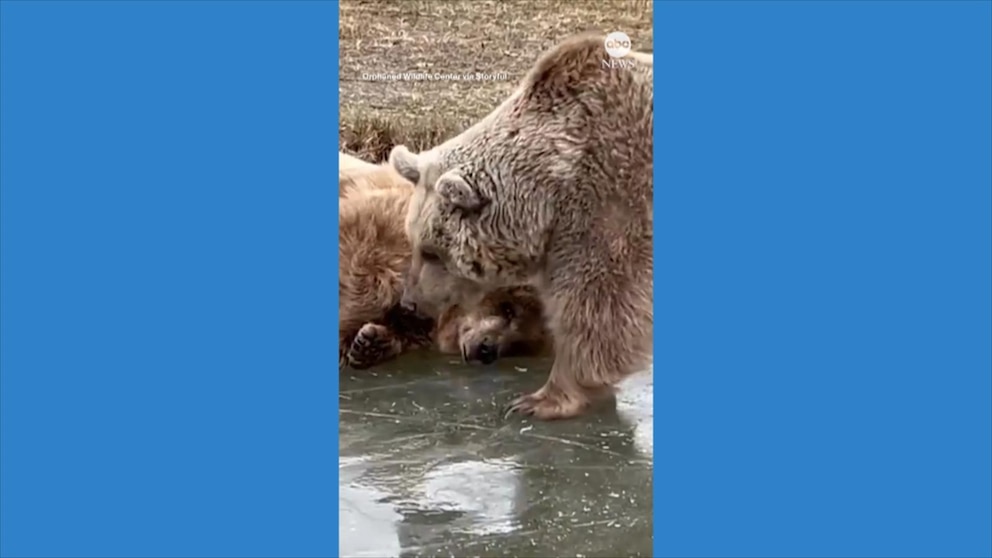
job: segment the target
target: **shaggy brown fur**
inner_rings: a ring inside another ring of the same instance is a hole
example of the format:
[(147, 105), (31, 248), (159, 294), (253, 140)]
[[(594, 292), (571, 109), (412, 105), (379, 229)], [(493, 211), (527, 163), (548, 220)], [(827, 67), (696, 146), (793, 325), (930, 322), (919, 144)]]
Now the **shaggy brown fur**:
[(342, 172), (342, 182), (349, 173), (356, 186), (341, 196), (339, 211), (339, 322), (340, 364), (362, 369), (377, 364), (408, 350), (432, 346), (448, 353), (461, 353), (466, 360), (489, 362), (500, 356), (537, 354), (550, 345), (550, 337), (545, 329), (541, 306), (533, 290), (516, 288), (498, 290), (487, 295), (481, 303), (470, 306), (451, 306), (440, 312), (437, 318), (406, 312), (399, 306), (403, 274), (410, 266), (411, 250), (403, 225), (414, 188), (389, 167), (355, 165)]
[(401, 175), (418, 184), (406, 223), (415, 253), (405, 286), (404, 301), (422, 311), (477, 298), (481, 292), (499, 287), (528, 284), (538, 288), (555, 342), (555, 360), (549, 379), (540, 390), (511, 401), (507, 411), (531, 414), (542, 419), (571, 417), (582, 413), (595, 399), (611, 393), (613, 384), (647, 363), (651, 351), (653, 268), (652, 170), (653, 118), (652, 57), (636, 53), (618, 63), (605, 53), (603, 36), (584, 34), (565, 41), (541, 57), (513, 95), (487, 117), (460, 135), (418, 156), (401, 146), (394, 148), (389, 160)]
[(400, 301), (403, 282), (403, 274), (410, 264), (410, 244), (400, 224), (406, 214), (410, 199), (410, 189), (396, 188), (368, 191), (356, 191), (339, 201), (339, 341), (341, 361), (359, 330), (368, 322), (381, 322)]

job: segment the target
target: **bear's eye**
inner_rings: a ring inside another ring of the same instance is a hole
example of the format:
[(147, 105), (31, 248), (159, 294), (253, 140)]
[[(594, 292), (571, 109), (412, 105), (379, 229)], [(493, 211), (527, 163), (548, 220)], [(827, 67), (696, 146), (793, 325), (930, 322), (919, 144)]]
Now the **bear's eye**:
[(421, 250), (421, 258), (426, 262), (439, 262), (440, 258), (438, 254), (434, 252), (427, 250)]
[(514, 305), (508, 302), (502, 302), (499, 306), (499, 311), (502, 316), (507, 320), (511, 320), (515, 317), (516, 313)]

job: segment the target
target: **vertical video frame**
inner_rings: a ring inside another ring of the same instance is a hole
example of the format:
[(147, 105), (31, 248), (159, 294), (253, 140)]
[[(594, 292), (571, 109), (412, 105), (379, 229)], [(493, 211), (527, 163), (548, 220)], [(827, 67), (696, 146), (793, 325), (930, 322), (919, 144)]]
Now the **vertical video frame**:
[(652, 1), (340, 1), (340, 151), (339, 194), (340, 556), (652, 556), (653, 386), (653, 72)]

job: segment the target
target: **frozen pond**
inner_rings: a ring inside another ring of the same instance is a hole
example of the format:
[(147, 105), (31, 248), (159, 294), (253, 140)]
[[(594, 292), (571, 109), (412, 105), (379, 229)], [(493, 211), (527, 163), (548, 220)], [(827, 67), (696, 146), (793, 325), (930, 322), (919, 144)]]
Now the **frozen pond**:
[(578, 419), (543, 423), (516, 416), (504, 421), (498, 412), (514, 393), (533, 391), (545, 382), (551, 359), (507, 359), (490, 366), (466, 365), (449, 357), (418, 354), (366, 371), (342, 371), (340, 403), (340, 545), (342, 557), (461, 556), (651, 556), (652, 543), (652, 377), (647, 373), (631, 378), (622, 386), (615, 403)]

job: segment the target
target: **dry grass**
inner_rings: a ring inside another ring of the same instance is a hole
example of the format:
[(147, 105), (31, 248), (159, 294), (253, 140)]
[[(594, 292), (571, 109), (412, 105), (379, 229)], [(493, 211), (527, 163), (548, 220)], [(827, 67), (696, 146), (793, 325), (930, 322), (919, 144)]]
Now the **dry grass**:
[[(636, 51), (653, 51), (651, 0), (518, 0), (341, 0), (340, 5), (340, 140), (342, 150), (373, 162), (384, 160), (393, 145), (402, 143), (417, 151), (431, 147), (489, 113), (509, 94), (541, 53), (569, 35), (587, 30), (622, 31), (629, 35)], [(375, 82), (368, 76), (408, 73), (461, 75), (483, 73), (496, 77), (486, 81), (408, 79)]]

